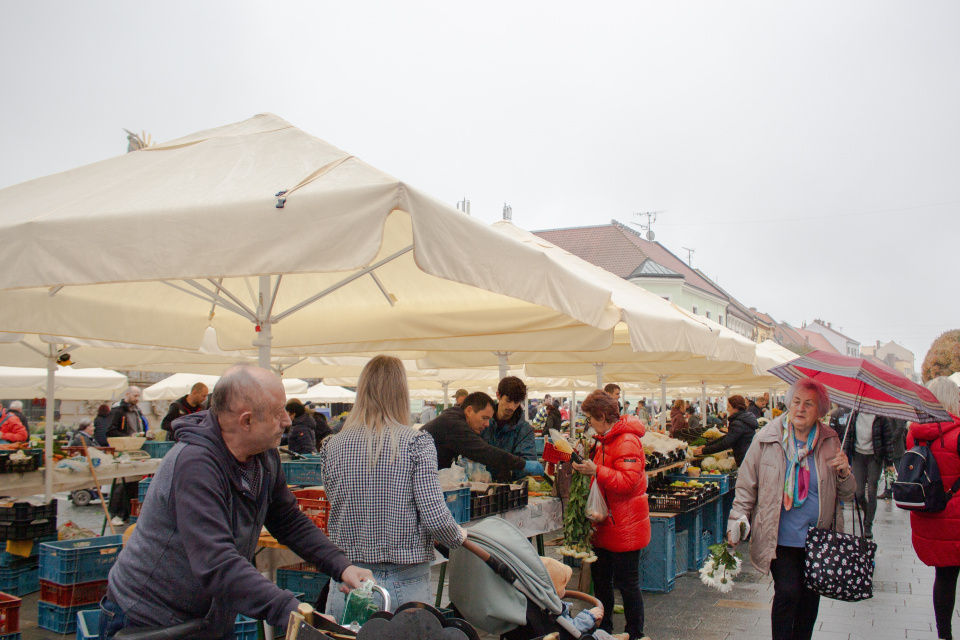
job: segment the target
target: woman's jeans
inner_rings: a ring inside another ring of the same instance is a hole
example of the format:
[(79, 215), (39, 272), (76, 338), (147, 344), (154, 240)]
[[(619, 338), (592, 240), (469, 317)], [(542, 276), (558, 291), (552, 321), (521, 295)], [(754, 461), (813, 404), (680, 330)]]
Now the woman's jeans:
[(882, 459), (874, 454), (861, 454), (855, 451), (851, 463), (851, 468), (856, 480), (856, 500), (864, 510), (864, 528), (866, 533), (872, 535), (872, 527), (877, 507), (877, 492), (880, 475), (883, 469)]
[(804, 586), (804, 576), (805, 548), (778, 546), (776, 548), (776, 558), (771, 562), (770, 569), (774, 583), (774, 595), (771, 616), (773, 640), (809, 640), (812, 636), (818, 613), (820, 595)]
[[(403, 565), (388, 563), (353, 563), (358, 567), (368, 569), (373, 573), (376, 583), (388, 591), (391, 598), (391, 611), (395, 611), (399, 605), (408, 602), (417, 602), (430, 603), (432, 594), (429, 563)], [(326, 609), (326, 613), (332, 616), (339, 622), (345, 606), (346, 595), (339, 591), (340, 583), (331, 580)], [(380, 604), (380, 596), (374, 593), (374, 602)]]
[(631, 639), (643, 637), (644, 611), (639, 582), (639, 560), (641, 551), (615, 552), (599, 548), (594, 548), (597, 559), (591, 568), (596, 597), (602, 602), (605, 615), (598, 628), (612, 634), (613, 630), (614, 586), (620, 591), (623, 603), (626, 620), (625, 631)]

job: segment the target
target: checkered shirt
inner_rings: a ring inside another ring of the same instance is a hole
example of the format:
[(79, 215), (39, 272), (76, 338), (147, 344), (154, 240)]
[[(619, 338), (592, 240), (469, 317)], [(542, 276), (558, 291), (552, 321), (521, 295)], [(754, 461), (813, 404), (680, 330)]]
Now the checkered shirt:
[(329, 537), (344, 551), (351, 562), (411, 564), (433, 561), (433, 539), (451, 548), (460, 547), (460, 529), (447, 506), (438, 479), (436, 451), (432, 435), (408, 428), (397, 428), (398, 449), (397, 460), (391, 461), (387, 447), (375, 468), (370, 467), (362, 427), (356, 426), (342, 431), (331, 439), (321, 452), (324, 485), (331, 508), (329, 519)]

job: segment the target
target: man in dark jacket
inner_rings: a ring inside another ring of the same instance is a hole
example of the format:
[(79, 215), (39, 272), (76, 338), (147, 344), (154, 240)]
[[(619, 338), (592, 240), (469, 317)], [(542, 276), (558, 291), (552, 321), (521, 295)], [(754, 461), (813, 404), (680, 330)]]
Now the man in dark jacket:
[[(475, 392), (467, 395), (461, 406), (453, 406), (443, 411), (439, 416), (422, 427), (422, 430), (428, 433), (434, 438), (438, 460), (438, 468), (449, 468), (459, 456), (485, 465), (492, 470), (501, 470), (505, 473), (520, 472), (527, 469), (528, 461), (484, 441), (479, 434), (485, 430), (494, 413), (494, 401), (484, 392)], [(532, 471), (536, 471), (532, 464), (528, 468)]]
[(853, 473), (857, 481), (856, 499), (864, 511), (864, 534), (868, 539), (873, 537), (872, 529), (877, 506), (877, 494), (879, 478), (884, 469), (892, 467), (892, 462), (895, 457), (895, 441), (894, 424), (892, 420), (864, 412), (855, 412), (846, 410), (837, 414), (831, 420), (831, 425), (841, 438), (844, 444), (844, 452), (850, 461)]
[(198, 382), (191, 387), (191, 391), (171, 404), (166, 415), (161, 422), (161, 428), (168, 433), (168, 440), (174, 440), (175, 438), (172, 427), (173, 422), (178, 418), (195, 413), (201, 410), (203, 403), (206, 399), (209, 392), (208, 388), (203, 382)]
[(522, 406), (526, 396), (526, 387), (522, 380), (514, 376), (509, 376), (500, 381), (497, 392), (497, 402), (494, 406), (494, 414), (487, 428), (482, 432), (481, 437), (488, 443), (532, 463), (521, 472), (509, 472), (503, 469), (488, 468), (497, 482), (507, 482), (521, 478), (527, 475), (542, 475), (543, 467), (537, 460), (535, 437), (533, 427), (524, 419)]
[[(123, 399), (109, 412), (106, 438), (135, 436), (144, 432), (143, 418), (138, 405), (141, 395), (141, 390), (135, 386), (130, 386), (126, 391)], [(109, 512), (112, 517), (112, 524), (116, 526), (122, 525), (129, 520), (131, 512), (131, 500), (137, 499), (139, 478), (130, 482), (125, 478), (118, 478), (110, 495)]]
[(280, 589), (256, 570), (253, 560), (262, 526), (301, 557), (348, 587), (356, 588), (373, 573), (352, 565), (345, 555), (298, 509), (296, 500), (287, 487), (276, 448), (289, 419), (285, 411), (285, 393), (279, 378), (268, 370), (241, 364), (228, 369), (215, 388), (211, 410), (186, 416), (175, 423), (180, 440), (169, 452), (151, 484), (138, 524), (109, 574), (108, 592), (101, 606), (101, 636), (111, 640), (118, 630), (127, 627), (169, 626), (175, 621), (206, 619), (205, 631), (190, 635), (196, 638), (231, 638), (237, 613), (283, 628), (299, 603), (290, 591)]

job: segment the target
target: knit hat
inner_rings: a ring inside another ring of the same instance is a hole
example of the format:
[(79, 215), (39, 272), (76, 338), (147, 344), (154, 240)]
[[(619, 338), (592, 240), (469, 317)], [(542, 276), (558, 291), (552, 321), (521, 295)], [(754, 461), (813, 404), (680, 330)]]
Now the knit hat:
[(563, 598), (565, 595), (567, 585), (572, 576), (572, 568), (552, 558), (544, 557), (540, 557), (550, 577), (558, 597)]

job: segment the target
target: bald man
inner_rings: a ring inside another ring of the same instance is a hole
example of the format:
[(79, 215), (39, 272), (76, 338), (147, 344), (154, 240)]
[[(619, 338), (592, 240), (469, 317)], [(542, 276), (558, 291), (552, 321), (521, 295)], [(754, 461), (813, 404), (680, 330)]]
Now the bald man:
[[(137, 386), (129, 386), (126, 391), (123, 399), (113, 408), (108, 416), (108, 424), (106, 432), (107, 438), (120, 437), (129, 437), (143, 434), (144, 430), (143, 417), (138, 406), (142, 392)], [(125, 478), (118, 478), (112, 489), (109, 506), (109, 512), (112, 517), (112, 524), (119, 527), (128, 521), (131, 513), (131, 500), (137, 499), (139, 478), (129, 481)]]
[(281, 589), (259, 573), (252, 562), (263, 525), (280, 542), (348, 588), (356, 588), (373, 573), (352, 565), (343, 553), (300, 510), (286, 483), (277, 449), (284, 430), (292, 423), (285, 409), (285, 394), (280, 379), (270, 371), (246, 364), (229, 368), (214, 388), (210, 410), (187, 415), (173, 422), (179, 442), (168, 452), (148, 491), (137, 525), (109, 575), (107, 596), (101, 606), (108, 614), (101, 616), (101, 638), (111, 639), (123, 627), (169, 626), (177, 621), (206, 619), (206, 629), (190, 637), (231, 638), (237, 613), (283, 628), (299, 603), (291, 592)]

